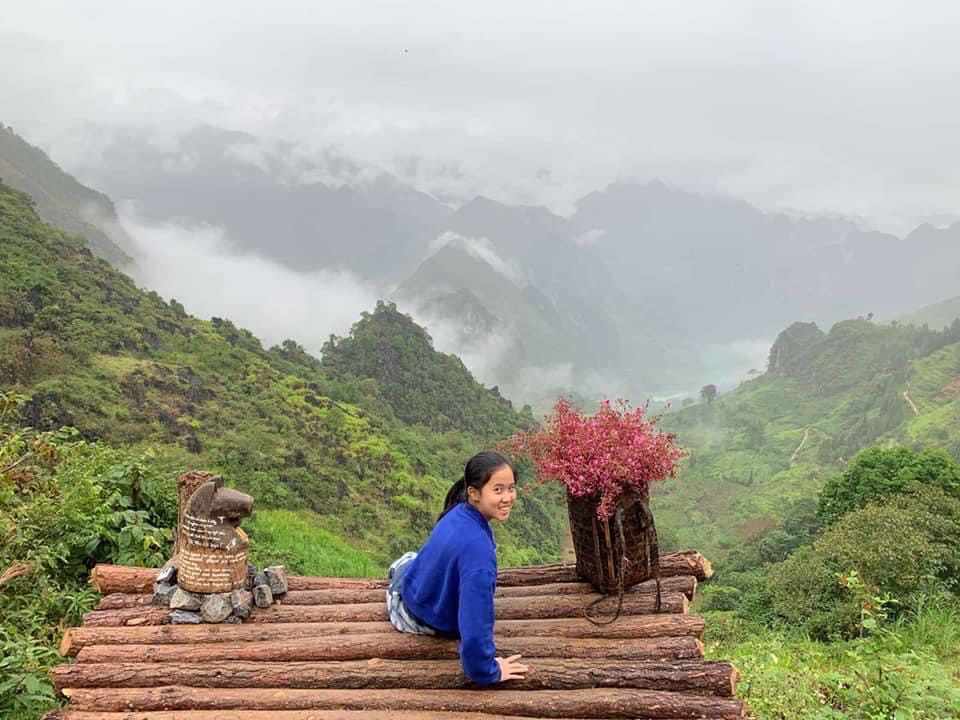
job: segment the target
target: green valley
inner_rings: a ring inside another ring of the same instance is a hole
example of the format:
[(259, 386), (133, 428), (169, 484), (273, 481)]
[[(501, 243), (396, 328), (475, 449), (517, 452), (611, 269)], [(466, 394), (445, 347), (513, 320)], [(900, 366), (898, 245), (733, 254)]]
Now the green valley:
[[(768, 371), (713, 401), (664, 414), (660, 426), (678, 434), (680, 442), (693, 450), (679, 479), (660, 485), (655, 509), (668, 546), (696, 546), (711, 557), (721, 558), (744, 541), (775, 528), (795, 501), (812, 498), (827, 479), (838, 473), (859, 450), (875, 443), (899, 442), (918, 447), (939, 447), (960, 458), (960, 395), (955, 388), (960, 377), (960, 321), (940, 332), (912, 326), (881, 326), (863, 318), (838, 323), (826, 334), (811, 324), (798, 322), (781, 332), (771, 349)], [(919, 414), (915, 414), (907, 398), (916, 404)]]
[(716, 561), (717, 575), (706, 587), (697, 608), (708, 617), (708, 654), (733, 658), (745, 676), (740, 691), (760, 718), (935, 719), (960, 716), (960, 658), (955, 641), (960, 630), (960, 397), (960, 320), (939, 331), (902, 324), (882, 326), (862, 318), (838, 323), (825, 333), (811, 323), (795, 323), (781, 333), (772, 347), (766, 373), (711, 401), (662, 416), (661, 427), (675, 432), (691, 452), (679, 477), (660, 486), (654, 504), (663, 545), (697, 546)]

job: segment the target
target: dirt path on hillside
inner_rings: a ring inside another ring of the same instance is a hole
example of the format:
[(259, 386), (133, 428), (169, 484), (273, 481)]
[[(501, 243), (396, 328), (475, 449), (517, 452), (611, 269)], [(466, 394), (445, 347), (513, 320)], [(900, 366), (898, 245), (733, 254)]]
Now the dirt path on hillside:
[(794, 462), (797, 456), (800, 452), (804, 446), (808, 439), (809, 435), (809, 428), (805, 428), (803, 437), (800, 443), (792, 455), (790, 459), (790, 463)]
[(910, 387), (909, 383), (907, 383), (906, 389), (903, 391), (902, 396), (911, 407), (915, 415), (919, 415), (920, 414), (917, 406), (908, 394)]

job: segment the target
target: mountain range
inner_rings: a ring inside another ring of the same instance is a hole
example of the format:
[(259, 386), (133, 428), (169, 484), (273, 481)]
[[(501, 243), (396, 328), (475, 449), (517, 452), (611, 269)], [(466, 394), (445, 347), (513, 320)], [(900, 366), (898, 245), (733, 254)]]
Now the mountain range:
[[(913, 298), (955, 294), (958, 224), (941, 229), (923, 225), (903, 240), (859, 228), (848, 219), (768, 216), (743, 203), (682, 192), (659, 184), (617, 184), (585, 198), (572, 218), (562, 218), (543, 208), (510, 206), (483, 197), (433, 217), (433, 237), (422, 236), (424, 258), (390, 289), (393, 297), (457, 337), (444, 339), (492, 374), (509, 380), (498, 388), (477, 383), (458, 356), (437, 352), (430, 333), (389, 301), (362, 315), (346, 337), (331, 337), (318, 360), (292, 338), (266, 351), (252, 334), (226, 319), (195, 320), (180, 302), (139, 290), (102, 258), (123, 249), (106, 231), (85, 242), (42, 225), (34, 214), (46, 203), (69, 221), (118, 223), (111, 201), (79, 183), (8, 130), (2, 159), (6, 173), (38, 195), (0, 191), (0, 381), (32, 397), (23, 409), (24, 421), (41, 429), (74, 423), (86, 437), (137, 448), (154, 445), (171, 465), (201, 464), (226, 473), (262, 498), (270, 514), (292, 509), (308, 525), (380, 562), (427, 529), (447, 478), (470, 450), (534, 422), (529, 407), (517, 412), (508, 399), (536, 386), (543, 397), (569, 392), (589, 408), (588, 373), (646, 372), (652, 361), (681, 376), (696, 367), (695, 348), (769, 322), (804, 299), (807, 307), (771, 343), (763, 371), (711, 401), (662, 415), (661, 426), (692, 451), (678, 478), (657, 488), (655, 507), (665, 548), (696, 545), (721, 561), (737, 545), (775, 531), (797, 503), (805, 503), (864, 446), (892, 442), (960, 453), (960, 305), (957, 296), (875, 323), (871, 312), (827, 325), (828, 299), (871, 307), (889, 317)], [(530, 498), (509, 531), (512, 562), (555, 558), (561, 522), (559, 505), (550, 496)], [(725, 252), (696, 244), (714, 223), (732, 233), (740, 277), (704, 277), (708, 267), (730, 268)], [(389, 212), (406, 209), (426, 223), (431, 199), (383, 177), (371, 185), (394, 189)], [(707, 301), (698, 282), (736, 306), (729, 316)], [(685, 312), (706, 341), (678, 330)], [(650, 267), (610, 261), (648, 254)], [(761, 275), (779, 262), (782, 269), (763, 286)], [(318, 193), (364, 194), (323, 185)], [(692, 317), (699, 311), (713, 322), (698, 326)]]
[(684, 191), (658, 182), (616, 182), (579, 200), (568, 218), (542, 207), (509, 205), (479, 196), (455, 209), (396, 177), (331, 150), (311, 151), (292, 143), (269, 143), (248, 134), (207, 126), (164, 140), (145, 130), (99, 131), (99, 151), (75, 168), (81, 177), (133, 209), (142, 221), (222, 226), (231, 245), (301, 270), (344, 268), (423, 322), (444, 350), (459, 353), (485, 382), (499, 385), (507, 396), (542, 409), (560, 392), (580, 394), (587, 398), (618, 394), (634, 399), (690, 393), (707, 381), (730, 387), (761, 361), (755, 349), (767, 347), (778, 330), (796, 318), (828, 325), (843, 318), (869, 314), (888, 319), (956, 294), (960, 286), (960, 223), (944, 228), (923, 225), (904, 238), (873, 231), (849, 219), (766, 212), (733, 198)]

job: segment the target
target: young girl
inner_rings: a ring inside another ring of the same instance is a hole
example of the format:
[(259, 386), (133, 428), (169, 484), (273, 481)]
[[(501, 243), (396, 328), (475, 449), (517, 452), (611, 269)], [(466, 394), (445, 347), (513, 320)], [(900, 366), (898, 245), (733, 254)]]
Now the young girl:
[(419, 553), (408, 552), (391, 565), (387, 601), (391, 621), (399, 631), (418, 634), (460, 637), (460, 661), (470, 681), (485, 685), (523, 677), (528, 667), (518, 662), (521, 656), (497, 657), (494, 642), (494, 595), (497, 571), (494, 540), (489, 522), (494, 519), (504, 522), (508, 517), (516, 499), (515, 471), (509, 460), (497, 452), (480, 452), (467, 462), (463, 477), (453, 485), (447, 495), (442, 513)]

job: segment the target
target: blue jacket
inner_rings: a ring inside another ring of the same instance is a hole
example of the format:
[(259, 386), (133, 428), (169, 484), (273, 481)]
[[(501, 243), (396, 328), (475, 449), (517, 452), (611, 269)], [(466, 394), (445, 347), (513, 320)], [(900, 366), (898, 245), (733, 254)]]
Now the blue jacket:
[(494, 596), (497, 569), (494, 538), (489, 523), (478, 510), (464, 502), (455, 506), (437, 523), (423, 547), (405, 570), (400, 593), (404, 604), (419, 620), (444, 633), (459, 635), (461, 663), (466, 674), (473, 682), (486, 685), (500, 681), (500, 671), (495, 659), (496, 652), (493, 635), (494, 625)]

